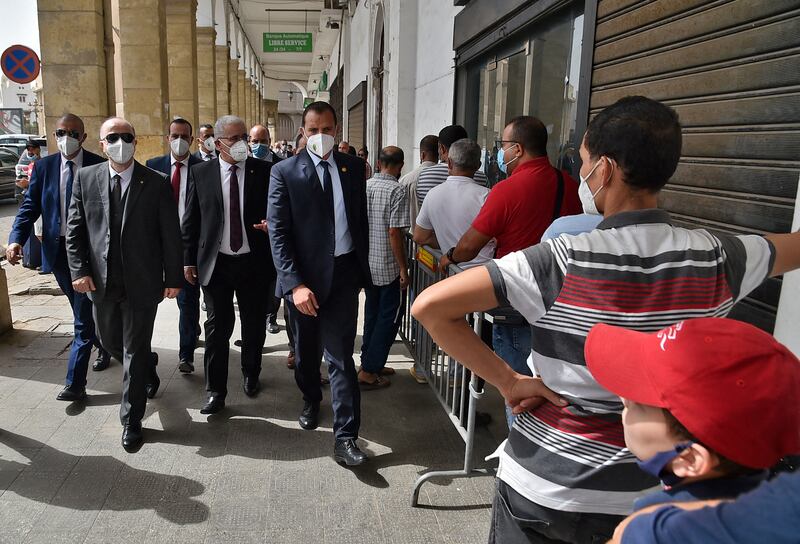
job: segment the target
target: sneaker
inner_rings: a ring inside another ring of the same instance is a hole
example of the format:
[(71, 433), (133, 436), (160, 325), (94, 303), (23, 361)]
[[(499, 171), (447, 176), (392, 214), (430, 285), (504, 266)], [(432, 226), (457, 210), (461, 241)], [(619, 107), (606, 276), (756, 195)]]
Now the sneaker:
[(422, 374), (418, 372), (416, 366), (412, 366), (409, 370), (409, 372), (414, 379), (418, 384), (426, 384), (427, 380)]

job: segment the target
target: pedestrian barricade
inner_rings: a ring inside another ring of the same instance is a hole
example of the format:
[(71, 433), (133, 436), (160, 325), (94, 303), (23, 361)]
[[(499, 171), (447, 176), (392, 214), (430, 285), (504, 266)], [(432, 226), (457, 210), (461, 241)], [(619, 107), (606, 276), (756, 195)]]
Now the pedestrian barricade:
[[(474, 468), (473, 457), (476, 411), (478, 402), (484, 394), (484, 382), (439, 348), (425, 329), (411, 315), (410, 308), (416, 295), (434, 283), (463, 270), (452, 264), (446, 274), (437, 270), (441, 252), (428, 246), (417, 246), (409, 236), (407, 242), (407, 257), (409, 265), (410, 286), (404, 293), (404, 312), (400, 328), (400, 335), (413, 356), (418, 373), (422, 373), (465, 443), (464, 464), (461, 470), (439, 470), (427, 472), (416, 481), (413, 491), (411, 505), (417, 506), (421, 485), (434, 478), (466, 478), (494, 473), (493, 469)], [(471, 316), (474, 329), (479, 336), (485, 317), (482, 312)]]

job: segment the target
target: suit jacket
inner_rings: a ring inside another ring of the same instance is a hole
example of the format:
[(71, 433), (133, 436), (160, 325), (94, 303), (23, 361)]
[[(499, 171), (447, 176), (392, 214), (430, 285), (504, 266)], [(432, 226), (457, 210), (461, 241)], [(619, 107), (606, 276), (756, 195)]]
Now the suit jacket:
[[(179, 288), (183, 286), (182, 249), (179, 224), (171, 186), (165, 176), (135, 162), (131, 181), (127, 190), (120, 244), (126, 294), (129, 304), (135, 308), (144, 308), (160, 303), (165, 288)], [(107, 282), (107, 258), (110, 242), (110, 176), (107, 163), (80, 169), (73, 186), (73, 197), (69, 212), (66, 246), (72, 279), (91, 275), (97, 290), (88, 294), (94, 303), (102, 302)]]
[[(278, 277), (277, 296), (288, 295), (298, 285), (303, 284), (313, 291), (320, 305), (326, 299), (332, 289), (335, 239), (333, 222), (327, 210), (323, 190), (313, 162), (307, 151), (303, 149), (299, 154), (282, 161), (273, 167), (270, 185), (268, 209), (267, 214), (272, 254)], [(371, 284), (368, 260), (368, 228), (366, 194), (366, 185), (364, 177), (365, 162), (359, 158), (333, 151), (341, 182), (349, 230), (354, 244), (355, 251), (362, 273), (362, 286)]]
[[(30, 176), (30, 182), (23, 202), (15, 219), (9, 238), (9, 242), (24, 245), (29, 238), (35, 222), (41, 215), (42, 219), (42, 272), (51, 273), (57, 259), (61, 226), (61, 193), (60, 189), (61, 153), (54, 153), (37, 161)], [(104, 162), (103, 158), (84, 149), (82, 167), (86, 167)], [(77, 169), (74, 173), (77, 179)], [(69, 202), (66, 209), (69, 210)]]
[[(146, 166), (152, 169), (165, 174), (169, 179), (171, 175), (171, 155), (169, 154), (163, 155), (146, 160)], [(196, 157), (195, 154), (190, 154), (188, 158), (188, 167), (189, 169), (196, 164), (204, 162), (201, 157)]]
[[(190, 168), (186, 210), (183, 219), (182, 230), (184, 249), (184, 266), (197, 266), (201, 285), (207, 285), (212, 277), (222, 240), (225, 216), (219, 158), (211, 161), (202, 162)], [(270, 253), (267, 234), (252, 227), (266, 218), (267, 194), (270, 177), (271, 163), (248, 157), (245, 163), (243, 217), (247, 239), (256, 269), (264, 275), (264, 281), (271, 281), (276, 276)]]
[[(196, 158), (197, 159), (201, 162), (207, 162), (203, 160), (203, 156), (201, 151), (199, 150), (191, 154), (191, 156)], [(214, 153), (214, 158), (218, 158), (218, 155), (216, 151)]]

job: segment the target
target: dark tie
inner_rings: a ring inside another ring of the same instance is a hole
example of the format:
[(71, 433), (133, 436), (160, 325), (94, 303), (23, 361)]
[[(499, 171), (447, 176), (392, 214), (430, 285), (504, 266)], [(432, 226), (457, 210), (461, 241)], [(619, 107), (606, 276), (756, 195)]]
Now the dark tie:
[(122, 194), (121, 187), (121, 179), (120, 175), (114, 175), (112, 179), (112, 190), (111, 195), (112, 207), (116, 210), (116, 214), (120, 212), (121, 198)]
[(65, 210), (68, 212), (70, 206), (72, 193), (72, 189), (74, 178), (74, 162), (69, 159), (66, 163), (68, 167), (68, 171), (67, 175), (65, 193)]
[(326, 161), (321, 161), (319, 164), (323, 167), (324, 171), (323, 176), (323, 189), (326, 201), (326, 208), (330, 217), (334, 217), (334, 205), (332, 185), (332, 178), (329, 170), (330, 164)]
[(174, 164), (175, 168), (173, 172), (171, 183), (172, 183), (173, 195), (176, 204), (179, 203), (180, 193), (181, 174), (180, 171), (182, 163), (176, 161)]
[(238, 252), (241, 248), (243, 244), (243, 237), (240, 208), (239, 191), (239, 185), (236, 172), (238, 167), (234, 164), (230, 169), (230, 236), (230, 244), (232, 252)]

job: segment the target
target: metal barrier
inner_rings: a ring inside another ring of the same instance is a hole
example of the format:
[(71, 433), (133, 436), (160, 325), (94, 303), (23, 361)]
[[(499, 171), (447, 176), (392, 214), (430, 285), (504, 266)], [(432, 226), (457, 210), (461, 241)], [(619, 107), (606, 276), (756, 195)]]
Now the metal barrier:
[[(494, 469), (474, 468), (473, 457), (476, 409), (478, 400), (484, 395), (483, 382), (476, 376), (439, 348), (424, 328), (411, 316), (410, 309), (415, 295), (446, 276), (463, 271), (453, 264), (445, 275), (437, 270), (441, 252), (428, 246), (418, 247), (409, 236), (407, 240), (407, 255), (411, 277), (409, 289), (405, 290), (405, 309), (399, 333), (413, 355), (418, 372), (422, 372), (465, 443), (464, 464), (462, 470), (446, 470), (432, 471), (423, 475), (416, 481), (413, 491), (411, 505), (417, 507), (421, 487), (425, 482), (434, 478), (464, 478), (494, 474)], [(474, 329), (479, 336), (484, 319), (482, 312), (473, 315)]]

